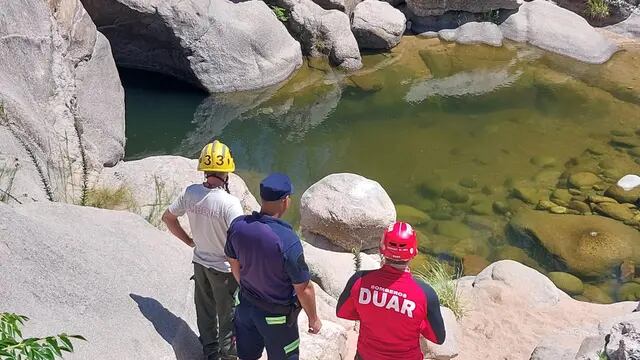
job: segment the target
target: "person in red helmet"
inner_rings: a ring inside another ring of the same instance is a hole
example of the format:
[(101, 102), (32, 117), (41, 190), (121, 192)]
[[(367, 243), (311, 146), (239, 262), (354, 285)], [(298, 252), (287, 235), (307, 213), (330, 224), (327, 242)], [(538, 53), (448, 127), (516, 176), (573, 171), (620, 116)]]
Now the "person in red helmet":
[(416, 233), (408, 223), (396, 222), (386, 229), (381, 240), (380, 251), (384, 258), (383, 266), (376, 270), (356, 272), (348, 282), (338, 301), (336, 312), (338, 317), (350, 320), (360, 320), (360, 330), (357, 348), (356, 360), (387, 360), (391, 359), (420, 360), (424, 358), (420, 346), (420, 335), (437, 344), (443, 344), (446, 335), (438, 297), (431, 286), (413, 277), (408, 266), (410, 260), (418, 254)]

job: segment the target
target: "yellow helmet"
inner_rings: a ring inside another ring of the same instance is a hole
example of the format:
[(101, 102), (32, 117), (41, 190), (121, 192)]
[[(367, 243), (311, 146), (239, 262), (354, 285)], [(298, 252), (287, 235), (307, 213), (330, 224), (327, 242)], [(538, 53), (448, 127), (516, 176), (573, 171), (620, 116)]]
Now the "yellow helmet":
[(229, 147), (217, 140), (216, 140), (211, 143), (207, 144), (202, 150), (199, 158), (198, 171), (211, 172), (235, 172), (235, 164)]

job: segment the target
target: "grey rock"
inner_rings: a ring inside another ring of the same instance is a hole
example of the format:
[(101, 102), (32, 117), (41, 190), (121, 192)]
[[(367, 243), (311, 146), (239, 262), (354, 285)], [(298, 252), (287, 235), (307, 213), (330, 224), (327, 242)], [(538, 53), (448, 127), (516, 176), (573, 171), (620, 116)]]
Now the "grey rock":
[(473, 13), (485, 13), (492, 10), (503, 9), (517, 9), (522, 1), (515, 0), (485, 0), (481, 1), (471, 0), (407, 0), (407, 6), (415, 15), (422, 16), (442, 15), (446, 12), (453, 11), (463, 11)]
[(351, 30), (350, 20), (347, 15), (337, 10), (326, 10), (310, 0), (277, 0), (277, 4), (290, 12), (288, 24), (289, 30), (300, 43), (304, 54), (314, 57), (321, 56), (328, 56), (330, 61), (335, 65), (346, 70), (356, 70), (362, 67), (361, 57), (357, 42)]
[(354, 249), (373, 249), (379, 246), (380, 237), (384, 229), (396, 220), (396, 211), (393, 203), (383, 188), (376, 182), (354, 174), (343, 173), (329, 175), (316, 183), (304, 192), (301, 199), (300, 212), (301, 216), (300, 223), (302, 230), (321, 235), (348, 252)]
[(618, 49), (616, 44), (597, 31), (580, 16), (568, 10), (559, 7), (551, 2), (540, 0), (535, 0), (530, 2), (525, 2), (520, 8), (518, 12), (508, 17), (500, 26), (505, 38), (519, 42), (527, 42), (548, 51), (570, 57), (588, 63), (594, 63), (598, 64), (606, 62)]
[(283, 25), (263, 1), (232, 2), (225, 0), (150, 1), (134, 0), (83, 0), (85, 6), (98, 26), (111, 42), (116, 61), (119, 65), (164, 73), (185, 80), (211, 92), (222, 92), (254, 89), (276, 84), (288, 78), (302, 63), (301, 47), (288, 33)]
[(640, 359), (640, 322), (636, 321), (623, 321), (613, 326), (609, 334), (609, 340), (606, 346), (606, 353), (609, 359), (618, 360), (625, 360)]
[(394, 47), (400, 42), (401, 38), (405, 31), (406, 21), (404, 14), (386, 2), (377, 0), (366, 0), (357, 5), (353, 14), (352, 25), (352, 30), (360, 48), (367, 49), (389, 49)]
[(22, 199), (40, 199), (45, 198), (76, 203), (80, 196), (83, 170), (93, 172), (122, 158), (124, 151), (124, 94), (106, 40), (96, 30), (95, 25), (78, 0), (48, 3), (33, 0), (19, 1), (3, 1), (0, 16), (0, 98), (6, 119), (0, 120), (3, 157), (20, 160), (21, 166), (17, 175), (22, 180), (16, 189)]
[(77, 86), (78, 112), (83, 120), (82, 125), (84, 138), (88, 141), (87, 147), (92, 147), (89, 151), (95, 155), (100, 163), (106, 166), (113, 166), (120, 160), (124, 158), (125, 132), (125, 124), (123, 120), (125, 116), (124, 99), (124, 93), (111, 52), (111, 48), (109, 42), (101, 33), (97, 33), (94, 53), (89, 61), (80, 63), (77, 69)]
[[(355, 273), (354, 260), (354, 255), (350, 252), (337, 252), (323, 249), (315, 246), (307, 242), (303, 242), (303, 246), (305, 255), (305, 259), (308, 265), (314, 281), (320, 284), (323, 289), (332, 297), (337, 299), (344, 289), (349, 279)], [(380, 260), (377, 256), (360, 253), (362, 264), (360, 270), (371, 270), (380, 268)]]
[(630, 17), (623, 21), (605, 28), (606, 29), (615, 33), (631, 38), (640, 38), (640, 11), (635, 11)]
[[(144, 217), (151, 220), (158, 226), (159, 217), (169, 205), (187, 186), (203, 182), (203, 173), (197, 171), (197, 161), (177, 156), (153, 156), (141, 160), (120, 162), (114, 167), (104, 169), (96, 183), (91, 187), (97, 189), (117, 189), (122, 187), (130, 192), (137, 206), (137, 211)], [(255, 198), (248, 189), (244, 181), (238, 175), (230, 174), (229, 184), (230, 192), (240, 200), (245, 212), (259, 211), (260, 207)], [(158, 194), (156, 183), (160, 183), (162, 194)], [(158, 205), (158, 199), (166, 202)], [(184, 222), (185, 228), (189, 224)]]
[(446, 360), (455, 358), (459, 355), (460, 349), (459, 350), (460, 334), (460, 326), (454, 314), (450, 309), (441, 306), (441, 312), (444, 324), (446, 335), (445, 341), (441, 346), (427, 341), (422, 336), (420, 340), (421, 348), (425, 355), (425, 359), (429, 359)]
[(530, 296), (525, 300), (535, 307), (540, 307), (558, 304), (561, 299), (569, 297), (557, 288), (552, 281), (537, 271), (512, 260), (502, 260), (492, 264), (477, 275), (472, 286), (481, 288), (485, 286), (491, 286), (494, 281), (501, 282), (517, 291), (528, 292)]
[[(52, 334), (64, 331), (85, 336), (90, 342), (76, 342), (76, 351), (68, 359), (198, 359), (202, 357), (195, 324), (195, 308), (193, 304), (193, 286), (189, 279), (192, 273), (191, 249), (169, 235), (154, 228), (137, 215), (125, 212), (103, 210), (56, 203), (42, 203), (9, 207), (0, 203), (0, 218), (5, 219), (10, 225), (0, 238), (0, 272), (13, 275), (6, 278), (0, 288), (0, 306), (3, 310), (27, 315), (34, 320), (28, 323), (29, 333)], [(121, 336), (124, 324), (135, 337)]]
[(319, 5), (326, 10), (331, 10), (333, 9), (341, 11), (350, 16), (353, 12), (355, 8), (362, 0), (314, 0), (312, 1)]
[(502, 41), (503, 39), (502, 32), (496, 24), (488, 22), (470, 22), (452, 30), (448, 29), (442, 30), (438, 32), (440, 38), (446, 41), (455, 42), (462, 44), (484, 44), (497, 47), (502, 46)]

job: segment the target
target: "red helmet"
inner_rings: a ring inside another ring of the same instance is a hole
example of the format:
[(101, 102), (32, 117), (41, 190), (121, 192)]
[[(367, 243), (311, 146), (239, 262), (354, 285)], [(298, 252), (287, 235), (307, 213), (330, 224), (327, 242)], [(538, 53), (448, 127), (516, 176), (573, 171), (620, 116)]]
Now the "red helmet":
[(386, 258), (402, 261), (408, 261), (414, 258), (417, 254), (417, 240), (416, 233), (413, 229), (410, 224), (403, 222), (395, 222), (386, 229), (382, 238), (380, 249), (382, 255)]

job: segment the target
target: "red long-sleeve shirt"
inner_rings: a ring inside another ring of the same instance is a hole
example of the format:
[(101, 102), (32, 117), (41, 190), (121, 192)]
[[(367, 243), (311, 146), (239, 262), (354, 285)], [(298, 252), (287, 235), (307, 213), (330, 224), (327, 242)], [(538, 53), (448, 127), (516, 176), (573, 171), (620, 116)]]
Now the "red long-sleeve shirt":
[(337, 317), (360, 321), (360, 332), (358, 340), (358, 354), (364, 360), (385, 360), (394, 359), (421, 360), (423, 356), (420, 346), (420, 334), (433, 343), (442, 344), (446, 335), (438, 298), (434, 290), (428, 285), (414, 278), (408, 270), (401, 270), (386, 264), (379, 270), (357, 272), (351, 277), (339, 299), (337, 307)]

